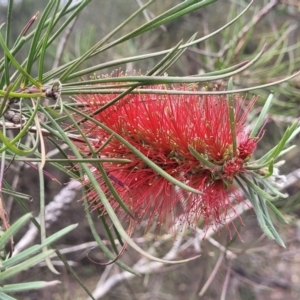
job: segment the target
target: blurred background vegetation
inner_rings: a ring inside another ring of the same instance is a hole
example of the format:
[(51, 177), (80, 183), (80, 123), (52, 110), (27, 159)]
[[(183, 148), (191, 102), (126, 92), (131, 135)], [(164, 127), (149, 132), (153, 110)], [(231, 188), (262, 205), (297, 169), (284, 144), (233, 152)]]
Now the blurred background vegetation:
[[(181, 265), (163, 267), (156, 273), (124, 280), (112, 287), (102, 299), (170, 299), (174, 300), (189, 299), (232, 299), (236, 300), (283, 299), (300, 300), (300, 261), (299, 180), (295, 180), (286, 190), (290, 195), (289, 199), (277, 200), (276, 204), (284, 214), (289, 224), (276, 223), (287, 247), (285, 250), (263, 235), (251, 210), (242, 216), (244, 227), (238, 219), (236, 223), (240, 237), (233, 231), (231, 237), (225, 229), (213, 235), (214, 241), (228, 249), (231, 256), (214, 245), (211, 240), (203, 240), (201, 244), (201, 257), (195, 261)], [(299, 0), (269, 1), (256, 1), (245, 15), (232, 25), (212, 38), (189, 48), (167, 72), (171, 76), (195, 75), (223, 69), (243, 61), (252, 59), (266, 42), (268, 48), (261, 59), (252, 67), (234, 77), (235, 88), (244, 88), (280, 80), (300, 69), (300, 4)], [(249, 1), (222, 0), (137, 37), (89, 59), (82, 67), (87, 67), (113, 60), (168, 49), (174, 46), (181, 40), (186, 41), (196, 32), (198, 37), (211, 33), (232, 19), (245, 8)], [(70, 32), (60, 63), (66, 63), (81, 55), (118, 25), (137, 9), (141, 1), (135, 0), (120, 0), (104, 1), (99, 0), (91, 2), (79, 16)], [(263, 140), (260, 142), (258, 154), (268, 149), (279, 140), (287, 126), (299, 117), (300, 105), (300, 77), (269, 89), (257, 89), (252, 92), (261, 96), (249, 119), (255, 119), (270, 90), (274, 91), (275, 99), (270, 114)], [(38, 266), (14, 278), (15, 282), (41, 279), (50, 280), (59, 279), (64, 283), (56, 287), (17, 295), (21, 299), (86, 299), (87, 295), (68, 271), (58, 265), (59, 275), (54, 275), (44, 266)], [(60, 240), (60, 249), (93, 241), (81, 201), (74, 201), (63, 213), (57, 222), (48, 229), (49, 234), (70, 224), (80, 223), (79, 228)], [(95, 289), (99, 279), (110, 267), (117, 273), (123, 272), (116, 266), (99, 266), (86, 257), (84, 251), (79, 251), (67, 256), (79, 276), (91, 291)], [(47, 0), (20, 0), (15, 2), (12, 19), (11, 40), (15, 40), (30, 18), (45, 7)], [(37, 179), (39, 174), (23, 166), (19, 173), (17, 190), (32, 196), (33, 201), (26, 204), (30, 211), (39, 212)], [(178, 0), (154, 1), (146, 14), (141, 14), (120, 32), (119, 36), (134, 29), (148, 18), (152, 18), (177, 3), (183, 2)], [(115, 67), (128, 72), (140, 71), (144, 74), (157, 63), (160, 56)], [(299, 147), (284, 156), (286, 162), (281, 168), (281, 173), (290, 174), (300, 167)], [(46, 55), (45, 68), (50, 71), (56, 63), (57, 48), (61, 42), (62, 34), (52, 45)], [(51, 201), (63, 186), (47, 177), (45, 183), (47, 204)], [(20, 216), (20, 208), (11, 201), (7, 205), (11, 223)], [(130, 265), (137, 261), (137, 253), (129, 249), (123, 255), (121, 259)], [(69, 180), (66, 175), (47, 165), (45, 169), (63, 183)], [(89, 254), (92, 259), (102, 263), (108, 260), (99, 250), (93, 250)], [(6, 21), (6, 1), (0, 1), (0, 24)], [(163, 254), (170, 248), (172, 241), (162, 243), (156, 250)], [(104, 239), (106, 234), (96, 215), (93, 215), (99, 233)], [(15, 57), (21, 62), (26, 58), (29, 44)], [(11, 169), (5, 175), (8, 182), (12, 182), (17, 174)], [(180, 254), (186, 258), (195, 255), (192, 248), (188, 248)], [(146, 250), (159, 240), (149, 239), (151, 242), (143, 244)], [(102, 69), (97, 75), (110, 74), (114, 69)], [(142, 228), (138, 236), (144, 235)], [(191, 232), (187, 236), (192, 237), (195, 233)], [(299, 145), (299, 137), (294, 142)], [(25, 227), (21, 235), (27, 231)], [(227, 84), (221, 82), (215, 84)]]

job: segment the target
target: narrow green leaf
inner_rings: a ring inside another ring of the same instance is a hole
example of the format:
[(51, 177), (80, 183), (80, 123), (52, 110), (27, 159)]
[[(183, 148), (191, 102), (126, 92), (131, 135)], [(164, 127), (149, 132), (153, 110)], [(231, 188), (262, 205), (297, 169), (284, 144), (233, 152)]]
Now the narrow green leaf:
[(248, 187), (253, 189), (256, 193), (269, 200), (274, 200), (278, 198), (278, 196), (275, 197), (270, 195), (255, 184), (251, 181), (244, 175), (240, 174), (239, 176), (248, 186)]
[[(100, 217), (101, 221), (106, 232), (108, 236), (108, 238), (110, 242), (110, 244), (116, 255), (120, 254), (119, 253), (119, 251), (115, 242), (115, 239), (112, 232), (111, 228), (112, 227), (108, 225), (106, 221), (106, 217), (102, 215), (101, 214), (100, 210), (98, 208), (98, 210)], [(123, 242), (121, 241), (120, 245), (124, 246), (123, 245)]]
[(262, 126), (265, 121), (265, 117), (267, 113), (268, 112), (271, 105), (274, 94), (272, 92), (267, 99), (259, 116), (256, 120), (256, 122), (251, 132), (249, 137), (252, 138), (256, 137), (258, 133), (258, 132)]
[(3, 300), (19, 300), (17, 299), (12, 297), (0, 291), (0, 299)]
[(12, 225), (10, 227), (1, 237), (0, 240), (0, 250), (4, 248), (6, 244), (9, 240), (18, 230), (22, 228), (22, 226), (33, 216), (31, 215), (33, 214), (29, 213), (27, 214), (26, 214), (20, 218)]
[(75, 279), (87, 294), (91, 299), (92, 300), (96, 300), (93, 296), (92, 294), (83, 282), (79, 277), (77, 274), (69, 264), (67, 260), (62, 256), (58, 250), (56, 252), (61, 261), (63, 262), (67, 270)]
[[(169, 55), (171, 56), (167, 59), (166, 60), (159, 69), (160, 70), (156, 71), (154, 75), (163, 74), (179, 59), (186, 50), (188, 48), (179, 49), (181, 44), (181, 42), (176, 46), (173, 48), (177, 50), (174, 53), (174, 55)], [(189, 42), (193, 41), (195, 39), (196, 35), (195, 33), (188, 41)]]
[(0, 116), (1, 118), (3, 114), (9, 107), (9, 95), (13, 87), (12, 85), (9, 85), (3, 99), (2, 100), (0, 106)]
[[(256, 192), (254, 188), (249, 185), (249, 184), (247, 185), (248, 191), (250, 193), (246, 193), (246, 194), (254, 209), (258, 220), (258, 222), (261, 228), (266, 235), (272, 239), (275, 239), (281, 246), (285, 247), (283, 240), (281, 238), (277, 232), (273, 224), (267, 209), (266, 204), (269, 201), (265, 198), (261, 197), (262, 196)], [(256, 187), (256, 181), (254, 184), (255, 184)], [(241, 184), (241, 182), (238, 183)], [(256, 193), (253, 192), (255, 191)]]
[(5, 269), (5, 270), (0, 273), (0, 283), (3, 279), (4, 280), (19, 273), (24, 270), (26, 270), (31, 267), (37, 264), (48, 256), (54, 253), (56, 251), (52, 250), (49, 250), (30, 258), (24, 262), (21, 263), (13, 267)]
[(14, 197), (18, 197), (22, 199), (29, 200), (33, 198), (29, 195), (23, 193), (17, 192), (11, 189), (3, 188), (1, 189), (2, 193), (10, 195)]
[[(42, 245), (45, 242), (46, 238), (46, 226), (45, 205), (45, 189), (44, 180), (43, 167), (41, 167), (43, 162), (41, 163), (40, 163), (38, 168), (39, 180), (39, 188), (40, 208), (39, 220), (40, 226), (40, 233), (41, 241)], [(60, 274), (55, 268), (52, 263), (49, 257), (46, 257), (45, 260), (46, 264), (51, 272), (55, 274)], [(47, 246), (45, 245), (42, 249), (43, 253), (48, 251), (47, 250)], [(43, 153), (40, 154), (43, 155)]]
[[(9, 48), (10, 40), (10, 32), (12, 20), (12, 16), (13, 0), (9, 0), (7, 4), (7, 11), (6, 28), (5, 43)], [(10, 85), (9, 68), (9, 60), (7, 56), (5, 54), (5, 62), (4, 73), (5, 83), (7, 87)], [(1, 113), (0, 115), (1, 117)]]
[(268, 167), (268, 171), (264, 176), (263, 178), (267, 178), (273, 175), (274, 169), (274, 160), (271, 160)]
[[(276, 157), (278, 158), (282, 156), (283, 156), (289, 152), (293, 149), (297, 147), (296, 145), (291, 145), (293, 146), (290, 146), (280, 152), (280, 154)], [(288, 139), (287, 144), (289, 141)], [(300, 127), (299, 128), (300, 130)], [(298, 132), (297, 133), (298, 135)]]
[[(56, 2), (56, 4), (52, 18), (50, 18), (50, 22), (47, 29), (45, 34), (43, 37), (41, 49), (40, 53), (40, 57), (38, 71), (38, 80), (41, 84), (43, 81), (43, 70), (45, 55), (48, 43), (50, 33), (52, 29), (54, 22), (55, 18), (54, 17), (57, 13), (60, 3), (60, 1), (56, 0), (49, 2), (49, 14)], [(34, 55), (36, 55), (37, 51), (35, 51)], [(43, 23), (42, 26), (44, 25)]]
[(28, 133), (29, 128), (32, 124), (39, 108), (40, 100), (38, 97), (37, 102), (35, 108), (27, 122), (24, 125), (18, 134), (10, 141), (3, 135), (1, 131), (0, 132), (0, 139), (5, 145), (4, 147), (0, 148), (0, 153), (1, 153), (7, 149), (10, 149), (12, 152), (17, 154), (21, 156), (28, 156), (34, 153), (38, 145), (38, 139), (37, 139), (35, 144), (31, 150), (27, 151), (23, 151), (13, 145), (18, 142), (24, 135)]
[[(293, 125), (295, 126), (294, 129), (293, 131), (292, 129), (292, 132), (286, 142), (286, 144), (292, 141), (300, 132), (299, 120), (298, 122), (296, 121)], [(282, 153), (280, 151), (280, 154), (278, 156)], [(295, 125), (299, 125), (297, 126)]]
[(31, 290), (40, 289), (58, 284), (62, 282), (55, 280), (57, 281), (46, 282), (48, 281), (40, 281), (21, 283), (5, 285), (1, 287), (0, 288), (0, 292), (10, 293), (15, 292), (19, 292)]
[(285, 248), (285, 245), (282, 239), (276, 230), (273, 224), (267, 208), (266, 203), (266, 199), (264, 199), (258, 195), (258, 198), (260, 202), (260, 207), (261, 207), (264, 214), (266, 223), (270, 232), (272, 233), (273, 237), (281, 246)]
[[(50, 159), (46, 159), (46, 162), (52, 163), (55, 162), (61, 163), (65, 162), (72, 163), (101, 163), (105, 162), (118, 163), (122, 163), (124, 164), (129, 163), (132, 161), (128, 159), (124, 159), (104, 158), (84, 158), (80, 159), (72, 158), (67, 158), (63, 159), (59, 158), (48, 158)], [(14, 161), (35, 162), (41, 162), (41, 158), (14, 158)], [(7, 158), (13, 158), (12, 156), (7, 156)]]
[(65, 235), (69, 232), (77, 227), (77, 224), (72, 224), (74, 225), (70, 225), (63, 229), (57, 232), (49, 237), (45, 239), (43, 243), (39, 245), (35, 245), (17, 254), (2, 262), (3, 267), (6, 268), (10, 267), (18, 263), (27, 259), (38, 252), (39, 251), (44, 247), (49, 245), (60, 238)]
[(36, 142), (32, 149), (28, 151), (23, 151), (13, 145), (12, 141), (10, 141), (3, 135), (1, 131), (0, 132), (0, 140), (6, 145), (0, 149), (0, 153), (7, 150), (8, 149), (15, 154), (21, 156), (28, 156), (33, 154), (36, 150), (38, 146), (38, 140), (36, 140)]
[(167, 66), (173, 58), (177, 57), (177, 54), (182, 54), (182, 51), (179, 52), (178, 50), (180, 46), (182, 43), (182, 41), (180, 41), (162, 60), (155, 66), (155, 72), (148, 72), (148, 75), (154, 75), (163, 74), (167, 68)]
[(284, 193), (282, 193), (277, 189), (267, 180), (262, 180), (261, 182), (263, 183), (266, 188), (270, 190), (270, 192), (279, 197), (286, 198), (288, 197), (288, 194)]
[(293, 133), (298, 132), (296, 133), (300, 132), (300, 127), (297, 126), (299, 125), (298, 121), (296, 121), (289, 127), (288, 127), (283, 136), (277, 145), (258, 160), (256, 161), (259, 163), (263, 163), (271, 161), (272, 159), (275, 160), (281, 153), (286, 144), (290, 141), (292, 136), (294, 137), (296, 135)]
[[(232, 148), (233, 154), (235, 154), (237, 149), (236, 134), (236, 130), (235, 111), (235, 105), (234, 101), (233, 96), (232, 94), (228, 94), (228, 99), (230, 126), (231, 135), (232, 139)], [(228, 86), (227, 90), (229, 91), (233, 90), (233, 81), (232, 77), (230, 77), (228, 82)]]
[(272, 202), (267, 200), (266, 203), (267, 205), (276, 216), (282, 221), (286, 223), (287, 223), (287, 221), (283, 215), (275, 206)]
[(260, 203), (258, 198), (256, 194), (254, 194), (253, 189), (251, 189), (248, 185), (248, 194), (249, 198), (248, 199), (251, 203), (253, 206), (258, 222), (262, 230), (266, 235), (272, 239), (274, 239), (274, 237), (272, 233), (266, 223), (265, 216), (260, 206)]
[[(45, 97), (45, 93), (41, 92), (42, 93), (27, 93), (19, 92), (21, 93), (14, 92), (10, 92), (8, 96), (11, 98), (19, 98), (17, 99), (24, 98), (32, 98), (41, 97)], [(7, 93), (8, 92), (4, 90), (0, 90), (0, 95), (5, 96)], [(13, 86), (12, 91), (14, 88)]]
[(0, 30), (0, 44), (3, 49), (6, 56), (10, 61), (18, 70), (23, 76), (35, 86), (38, 88), (41, 86), (28, 74), (16, 60), (6, 45), (4, 41)]
[(263, 169), (268, 166), (269, 166), (270, 162), (269, 161), (265, 162), (262, 164), (257, 164), (257, 162), (255, 161), (251, 161), (250, 163), (246, 165), (245, 169), (251, 171), (255, 170), (259, 170)]
[(204, 156), (199, 153), (190, 145), (188, 147), (192, 155), (204, 166), (208, 167), (210, 169), (220, 168), (221, 167), (207, 160)]

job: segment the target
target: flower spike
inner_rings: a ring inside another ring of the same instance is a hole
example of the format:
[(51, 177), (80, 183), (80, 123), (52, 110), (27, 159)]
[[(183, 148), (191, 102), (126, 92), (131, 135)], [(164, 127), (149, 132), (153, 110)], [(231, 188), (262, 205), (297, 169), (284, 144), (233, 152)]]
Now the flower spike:
[[(240, 196), (235, 199), (230, 195), (235, 194), (234, 177), (243, 174), (247, 177), (247, 162), (255, 150), (258, 138), (249, 137), (250, 133), (245, 126), (247, 114), (256, 100), (256, 96), (252, 99), (246, 108), (242, 109), (245, 99), (238, 95), (233, 95), (230, 103), (227, 95), (192, 95), (144, 94), (129, 94), (93, 117), (97, 121), (104, 124), (136, 148), (141, 153), (174, 178), (199, 191), (199, 194), (192, 193), (175, 186), (149, 166), (127, 147), (112, 135), (90, 121), (84, 122), (83, 131), (95, 141), (93, 146), (99, 156), (113, 158), (128, 158), (131, 162), (127, 164), (121, 164), (103, 163), (104, 168), (116, 191), (139, 223), (146, 217), (149, 228), (155, 221), (159, 227), (163, 225), (169, 227), (179, 215), (193, 227), (203, 218), (205, 224), (216, 226), (225, 222), (227, 215), (227, 211), (238, 201), (242, 201)], [(86, 113), (91, 113), (115, 98), (117, 94), (108, 95), (78, 95), (74, 100), (84, 104)], [(121, 214), (122, 210), (112, 195), (99, 170), (95, 167), (93, 173), (99, 181), (100, 186), (110, 198), (112, 207)], [(103, 211), (103, 206), (99, 203), (95, 192), (91, 189), (88, 194), (90, 202)], [(197, 86), (179, 85), (173, 89), (188, 90), (196, 90)], [(90, 151), (84, 143), (77, 143), (80, 151), (88, 155)], [(168, 90), (167, 85), (156, 85), (151, 88), (158, 90)]]

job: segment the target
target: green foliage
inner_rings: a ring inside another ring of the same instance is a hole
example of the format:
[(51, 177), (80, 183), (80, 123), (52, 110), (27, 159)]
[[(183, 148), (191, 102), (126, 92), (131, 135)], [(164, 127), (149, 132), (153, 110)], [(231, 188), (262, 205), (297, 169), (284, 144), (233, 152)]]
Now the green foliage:
[(14, 293), (27, 290), (38, 289), (53, 285), (60, 283), (59, 281), (55, 281), (49, 282), (41, 281), (12, 284), (2, 284), (11, 277), (22, 272), (39, 263), (55, 252), (55, 250), (43, 250), (46, 246), (50, 245), (58, 239), (69, 232), (74, 229), (77, 225), (71, 225), (65, 228), (45, 239), (41, 245), (37, 244), (13, 256), (5, 254), (5, 246), (8, 241), (12, 239), (14, 234), (18, 231), (32, 218), (32, 214), (26, 214), (18, 220), (6, 231), (1, 233), (0, 242), (0, 250), (2, 254), (0, 264), (0, 280), (1, 284), (0, 291), (1, 299), (15, 299), (5, 294), (8, 293)]

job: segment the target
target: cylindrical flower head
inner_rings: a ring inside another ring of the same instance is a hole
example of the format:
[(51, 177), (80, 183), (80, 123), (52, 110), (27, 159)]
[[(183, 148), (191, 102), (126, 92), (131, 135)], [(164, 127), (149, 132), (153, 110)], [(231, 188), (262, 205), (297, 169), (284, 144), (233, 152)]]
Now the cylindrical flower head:
[[(244, 99), (234, 95), (234, 124), (230, 124), (230, 109), (227, 95), (216, 96), (212, 95), (201, 96), (197, 95), (173, 95), (167, 94), (130, 94), (92, 118), (106, 125), (129, 142), (143, 154), (162, 169), (175, 178), (200, 191), (201, 194), (190, 193), (172, 184), (146, 164), (134, 153), (114, 137), (100, 152), (101, 157), (118, 158), (126, 158), (132, 161), (127, 164), (119, 164), (107, 163), (103, 165), (112, 183), (124, 202), (139, 222), (146, 217), (149, 225), (153, 223), (169, 226), (179, 215), (194, 226), (202, 217), (206, 225), (217, 225), (225, 221), (226, 213), (233, 205), (233, 197), (229, 195), (235, 191), (233, 184), (234, 177), (246, 172), (245, 166), (256, 147), (257, 139), (251, 138), (245, 124), (247, 113), (256, 100), (255, 97), (247, 107), (243, 108)], [(86, 104), (86, 113), (94, 111), (115, 98), (118, 94), (105, 95), (81, 95), (76, 97), (76, 101)], [(93, 144), (95, 150), (100, 148), (110, 135), (104, 130), (96, 126), (91, 122), (85, 122), (83, 129), (87, 135), (99, 141)], [(109, 189), (103, 180), (99, 171), (95, 169), (94, 174), (99, 181), (100, 186), (109, 196), (112, 205), (117, 212), (121, 212), (119, 205), (110, 194)], [(99, 207), (95, 190), (90, 190), (88, 196), (91, 202)], [(82, 143), (77, 143), (80, 151), (88, 153), (89, 149)], [(155, 85), (152, 89), (167, 90), (166, 85)], [(195, 150), (203, 159), (197, 159), (190, 149)], [(187, 90), (187, 85), (183, 85), (175, 89)], [(235, 136), (231, 133), (234, 127)]]

